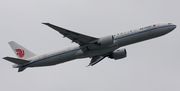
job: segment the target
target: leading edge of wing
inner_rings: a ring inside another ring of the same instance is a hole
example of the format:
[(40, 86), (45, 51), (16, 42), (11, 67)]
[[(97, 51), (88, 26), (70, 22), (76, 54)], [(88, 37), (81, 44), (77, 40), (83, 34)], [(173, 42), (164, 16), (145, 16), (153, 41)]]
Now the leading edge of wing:
[(72, 31), (59, 27), (49, 23), (41, 23), (44, 24), (52, 28), (60, 33), (71, 40), (73, 41), (71, 42), (75, 42), (82, 46), (83, 45), (89, 44), (94, 42), (98, 40), (98, 38), (93, 37), (82, 34)]

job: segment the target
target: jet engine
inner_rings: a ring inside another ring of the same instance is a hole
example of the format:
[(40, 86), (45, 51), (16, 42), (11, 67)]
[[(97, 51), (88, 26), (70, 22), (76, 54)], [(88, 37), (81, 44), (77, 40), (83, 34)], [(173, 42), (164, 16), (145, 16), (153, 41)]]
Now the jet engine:
[(114, 60), (125, 58), (127, 55), (126, 49), (121, 49), (113, 51), (111, 55), (110, 54), (109, 58), (116, 59)]
[(103, 46), (108, 45), (110, 45), (114, 43), (114, 38), (111, 34), (110, 36), (106, 36), (99, 39), (97, 43)]

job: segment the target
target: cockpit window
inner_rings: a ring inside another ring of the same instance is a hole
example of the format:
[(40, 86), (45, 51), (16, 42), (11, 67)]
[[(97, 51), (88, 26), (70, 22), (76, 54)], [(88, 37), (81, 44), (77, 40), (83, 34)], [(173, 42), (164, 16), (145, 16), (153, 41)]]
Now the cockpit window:
[(171, 25), (171, 23), (168, 23), (168, 25)]

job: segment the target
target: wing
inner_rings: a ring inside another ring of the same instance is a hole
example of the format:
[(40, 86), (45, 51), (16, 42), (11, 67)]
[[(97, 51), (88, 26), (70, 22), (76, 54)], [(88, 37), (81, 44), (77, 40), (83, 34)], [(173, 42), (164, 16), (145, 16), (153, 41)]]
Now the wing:
[(71, 40), (73, 41), (71, 42), (76, 42), (77, 43), (81, 46), (88, 44), (94, 43), (99, 39), (94, 37), (93, 37), (82, 34), (68, 30), (57, 26), (53, 25), (49, 23), (42, 23), (54, 29), (63, 35)]

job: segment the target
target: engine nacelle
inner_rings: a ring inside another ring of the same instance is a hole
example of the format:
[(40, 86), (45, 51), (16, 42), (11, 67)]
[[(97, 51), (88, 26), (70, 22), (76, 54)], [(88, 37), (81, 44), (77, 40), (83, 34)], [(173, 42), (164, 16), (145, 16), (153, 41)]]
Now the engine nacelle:
[(114, 38), (111, 34), (110, 36), (107, 36), (100, 38), (98, 42), (97, 43), (103, 46), (106, 45), (110, 45), (114, 43)]
[(114, 60), (125, 58), (127, 55), (126, 49), (121, 49), (113, 51), (111, 55), (110, 54), (109, 58), (116, 59)]

